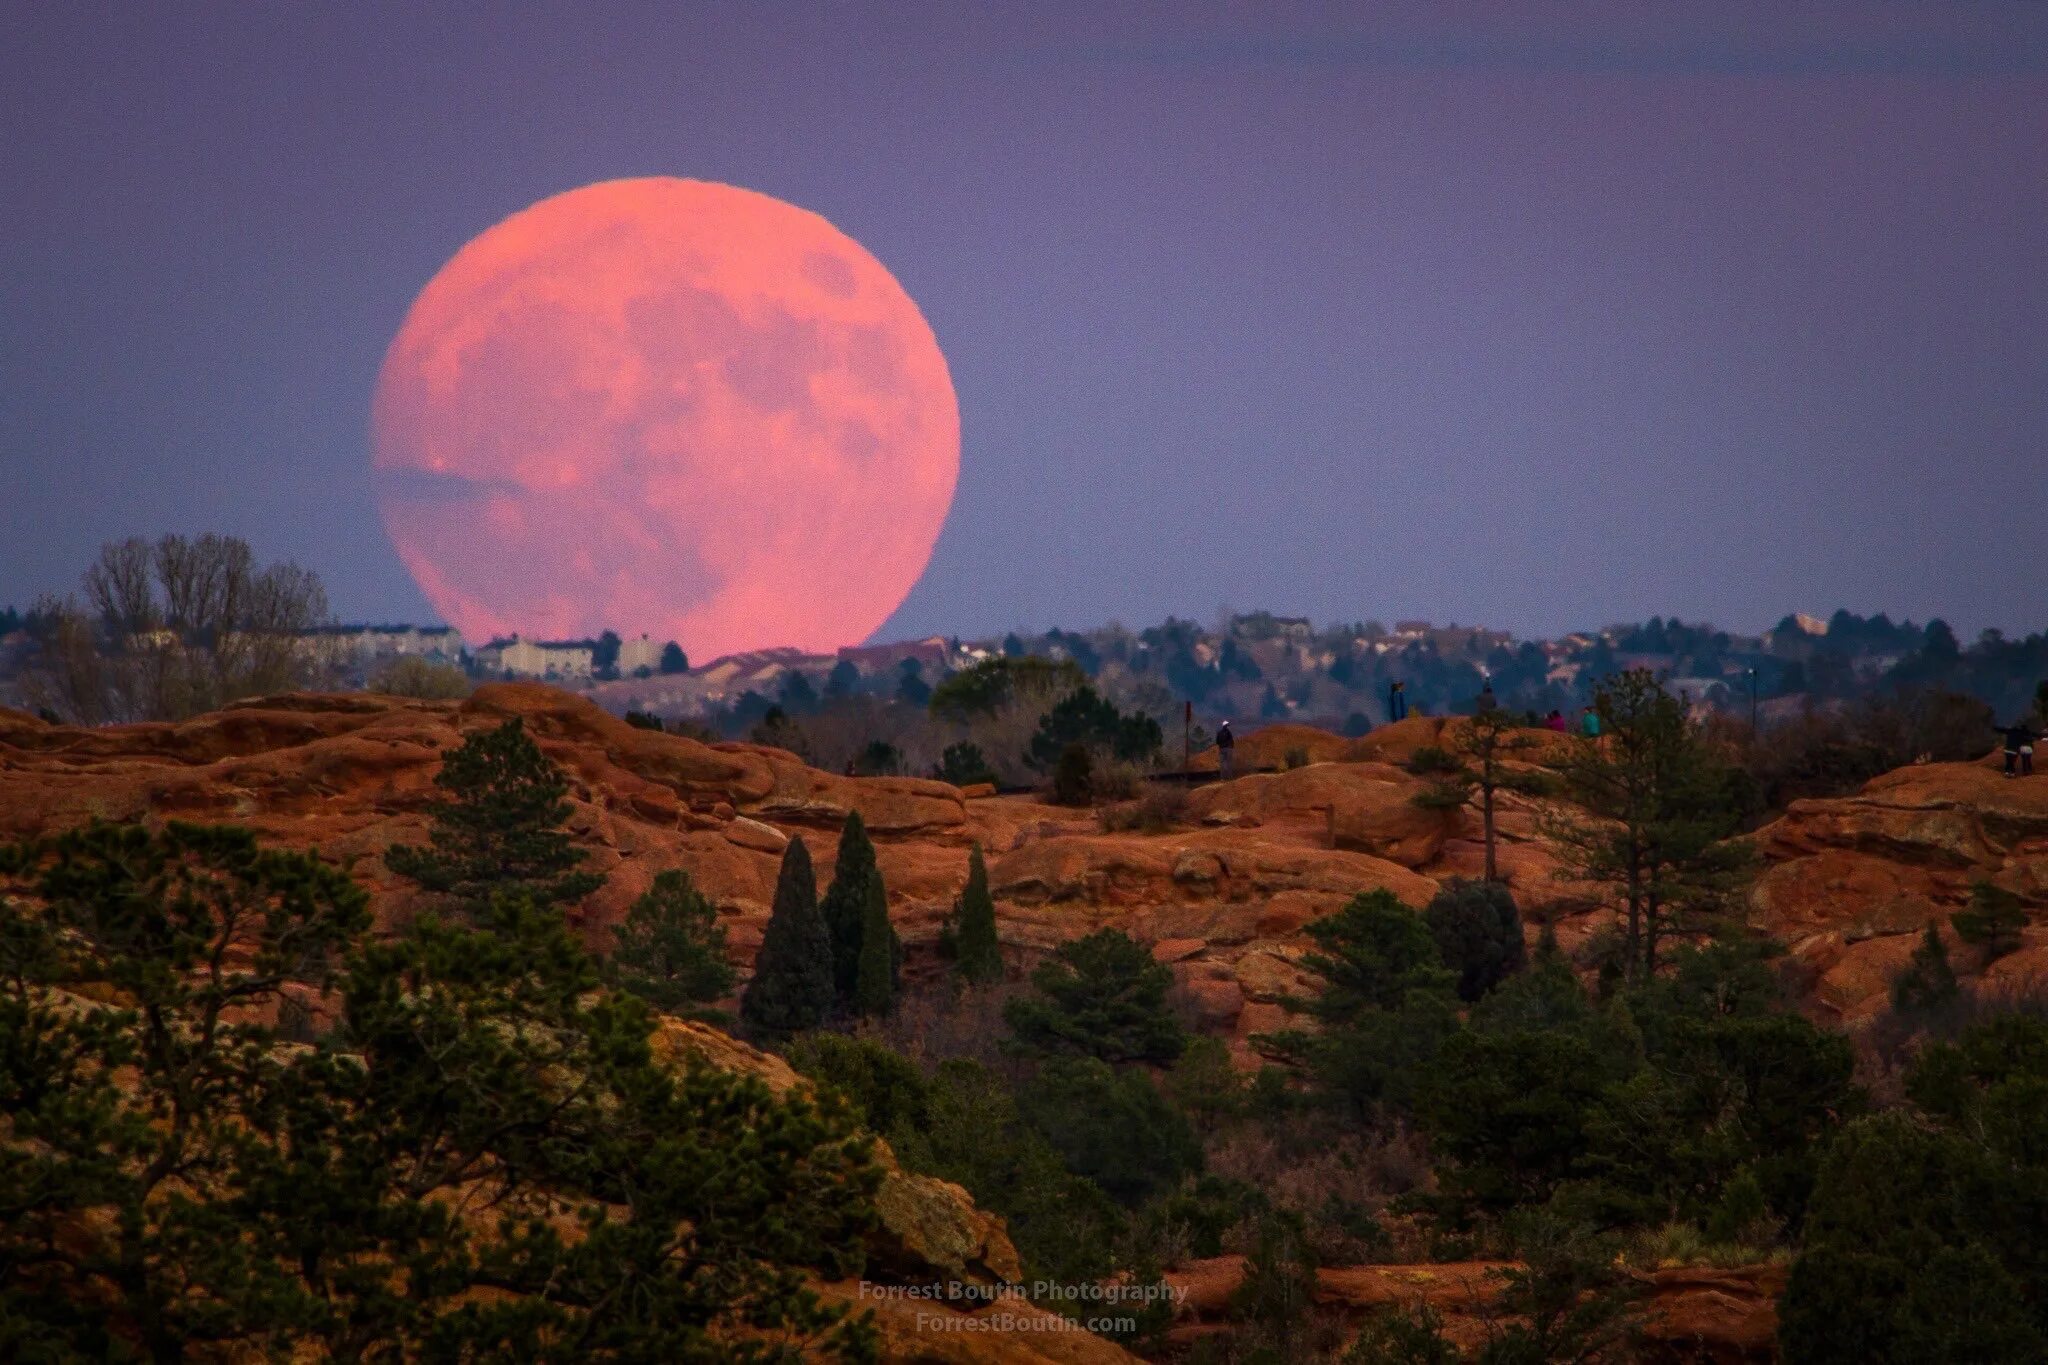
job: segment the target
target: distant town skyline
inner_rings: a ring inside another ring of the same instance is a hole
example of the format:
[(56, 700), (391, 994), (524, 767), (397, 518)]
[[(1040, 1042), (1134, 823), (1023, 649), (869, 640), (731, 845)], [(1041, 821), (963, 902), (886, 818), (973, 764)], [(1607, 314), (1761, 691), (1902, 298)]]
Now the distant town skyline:
[(10, 226), (0, 302), (0, 604), (71, 591), (102, 540), (217, 529), (320, 572), (341, 619), (433, 621), (377, 517), (367, 430), (376, 369), (418, 290), (467, 240), (545, 196), (622, 175), (692, 176), (752, 188), (822, 215), (874, 253), (928, 318), (958, 391), (959, 485), (925, 574), (873, 641), (1215, 617), (1226, 603), (1314, 618), (1477, 622), (1528, 637), (1659, 614), (1757, 632), (1788, 610), (1851, 610), (2019, 633), (2047, 627), (2048, 270), (2048, 5), (1859, 3), (1456, 7), (1397, 0), (1361, 15), (1325, 5), (1127, 7), (829, 3), (760, 7), (618, 4), (519, 13), (416, 6), (36, 8), (12, 16), (0, 64), (0, 201)]

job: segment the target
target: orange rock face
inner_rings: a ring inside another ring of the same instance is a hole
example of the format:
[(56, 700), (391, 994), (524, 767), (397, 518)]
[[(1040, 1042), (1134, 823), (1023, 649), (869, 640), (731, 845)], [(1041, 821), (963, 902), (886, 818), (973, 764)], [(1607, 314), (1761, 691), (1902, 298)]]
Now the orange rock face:
[[(382, 867), (386, 847), (424, 839), (440, 756), (470, 733), (516, 714), (572, 779), (572, 832), (608, 884), (582, 908), (584, 928), (597, 942), (661, 869), (683, 867), (721, 909), (738, 966), (747, 967), (759, 942), (783, 845), (801, 836), (827, 880), (841, 821), (857, 808), (874, 838), (913, 980), (942, 969), (930, 949), (964, 879), (969, 846), (984, 847), (1006, 953), (1017, 964), (1102, 926), (1116, 926), (1164, 952), (1191, 1018), (1231, 1040), (1243, 1060), (1249, 1035), (1282, 1026), (1310, 925), (1361, 891), (1383, 888), (1419, 908), (1448, 877), (1478, 875), (1484, 858), (1475, 815), (1416, 806), (1425, 784), (1400, 766), (1419, 748), (1452, 739), (1460, 722), (1418, 716), (1352, 741), (1303, 727), (1273, 726), (1239, 739), (1241, 762), (1273, 747), (1306, 751), (1309, 765), (1193, 788), (1180, 824), (1166, 833), (1103, 832), (1094, 815), (1020, 796), (965, 796), (942, 782), (844, 777), (810, 768), (785, 751), (744, 744), (707, 744), (628, 726), (583, 698), (538, 685), (491, 684), (461, 703), (412, 701), (365, 694), (285, 696), (246, 702), (188, 722), (75, 729), (0, 710), (0, 838), (46, 833), (93, 819), (189, 819), (245, 823), (267, 839), (349, 861), (387, 915), (408, 909), (412, 889)], [(1977, 876), (2017, 890), (2032, 908), (2048, 905), (2048, 778), (2008, 781), (1986, 765), (1925, 765), (1885, 775), (1852, 797), (1799, 803), (1756, 837), (1764, 866), (1750, 899), (1751, 920), (1789, 943), (1816, 1011), (1850, 1022), (1881, 1008), (1890, 977), (1922, 926), (1960, 908)], [(1568, 950), (1608, 921), (1595, 890), (1561, 881), (1530, 800), (1501, 796), (1498, 865), (1525, 912), (1552, 914)], [(2048, 970), (2048, 928), (2028, 928), (2023, 949), (1982, 972), (1989, 985), (2020, 985)], [(1951, 950), (1966, 978), (1979, 970), (1974, 949)]]
[[(1966, 904), (1972, 883), (1982, 878), (2019, 894), (2035, 917), (2048, 903), (2048, 777), (2008, 780), (1990, 763), (1914, 765), (1880, 776), (1851, 797), (1797, 802), (1756, 837), (1766, 867), (1750, 891), (1751, 923), (1788, 943), (1813, 984), (1813, 1002), (1822, 1012), (1851, 1023), (1883, 1010), (1892, 976), (1903, 966), (1927, 923), (1940, 926), (1957, 972), (1967, 978), (1983, 967), (1975, 950), (1955, 943), (1947, 918)], [(2048, 927), (2028, 927), (2021, 950), (1983, 969), (1983, 982), (1997, 989), (2048, 979)]]

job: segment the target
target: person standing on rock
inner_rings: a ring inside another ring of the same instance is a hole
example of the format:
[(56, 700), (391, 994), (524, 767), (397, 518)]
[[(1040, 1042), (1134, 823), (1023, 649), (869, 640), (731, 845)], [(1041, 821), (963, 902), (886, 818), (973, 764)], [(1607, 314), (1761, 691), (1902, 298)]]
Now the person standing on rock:
[(1489, 679), (1483, 682), (1483, 687), (1477, 698), (1476, 714), (1483, 715), (1498, 709), (1498, 701), (1496, 696)]
[(1404, 682), (1394, 680), (1389, 689), (1388, 716), (1390, 723), (1404, 720), (1409, 714)]
[(1228, 720), (1224, 720), (1219, 726), (1216, 737), (1218, 756), (1219, 776), (1228, 781), (1234, 774), (1234, 735)]
[(1553, 732), (1564, 733), (1568, 730), (1568, 724), (1560, 709), (1553, 708), (1549, 713), (1545, 722), (1546, 727)]
[(2004, 743), (2004, 774), (2007, 778), (2032, 775), (2033, 745), (2039, 737), (2024, 721), (2019, 721), (2008, 727), (1998, 727), (2001, 731)]
[(1601, 733), (1601, 723), (1599, 715), (1595, 707), (1588, 705), (1583, 710), (1581, 727), (1584, 735), (1591, 739), (1598, 739)]

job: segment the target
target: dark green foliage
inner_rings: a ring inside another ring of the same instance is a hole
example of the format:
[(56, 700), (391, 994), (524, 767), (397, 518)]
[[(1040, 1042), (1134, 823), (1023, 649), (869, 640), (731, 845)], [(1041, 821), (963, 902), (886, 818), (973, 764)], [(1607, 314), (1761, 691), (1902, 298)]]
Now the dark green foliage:
[(1929, 922), (1924, 931), (1922, 942), (1909, 959), (1907, 966), (1894, 978), (1891, 988), (1892, 1008), (1900, 1014), (1912, 1018), (1935, 1014), (1952, 1006), (1960, 999), (1961, 989), (1948, 958), (1946, 948), (1934, 924)]
[(1385, 1100), (1406, 1104), (1414, 1080), (1425, 1072), (1436, 1050), (1456, 1028), (1454, 978), (1442, 965), (1436, 942), (1424, 920), (1384, 889), (1356, 896), (1342, 910), (1307, 927), (1318, 948), (1301, 963), (1322, 980), (1318, 995), (1302, 1004), (1321, 1026), (1319, 1033), (1276, 1034), (1270, 1041), (1282, 1053), (1304, 1064), (1324, 1094), (1362, 1112)]
[(924, 708), (931, 700), (934, 689), (922, 678), (922, 664), (917, 658), (906, 658), (901, 662), (896, 697), (899, 702), (914, 708)]
[(1181, 1054), (1187, 1035), (1166, 1001), (1172, 974), (1143, 947), (1122, 932), (1105, 928), (1063, 945), (1032, 974), (1036, 994), (1009, 1001), (1004, 1014), (1021, 1048), (1042, 1056), (1094, 1057), (1110, 1063), (1170, 1062)]
[(1420, 1083), (1415, 1107), (1439, 1160), (1439, 1178), (1449, 1192), (1469, 1207), (1492, 1213), (1543, 1200), (1575, 1173), (1588, 1145), (1587, 1125), (1610, 1087), (1634, 1071), (1635, 1060), (1612, 1039), (1601, 1039), (1588, 1024), (1575, 1029), (1466, 1030), (1444, 1043), (1430, 1072)]
[[(371, 939), (362, 892), (312, 857), (258, 850), (245, 832), (174, 825), (161, 832), (107, 826), (0, 853), (0, 1105), (9, 1116), (0, 1151), (0, 1339), (42, 1358), (191, 1358), (719, 1360), (810, 1352), (870, 1356), (873, 1343), (802, 1289), (802, 1276), (855, 1274), (878, 1176), (843, 1113), (773, 1097), (760, 1081), (702, 1069), (675, 1075), (654, 1062), (641, 1003), (592, 991), (598, 974), (555, 908), (509, 890), (458, 922), (427, 914), (403, 937)], [(309, 1046), (280, 1048), (262, 1023), (289, 990), (333, 1003), (341, 1023)], [(726, 1329), (744, 1320), (762, 1333), (741, 1349)], [(99, 985), (67, 999), (48, 990)]]
[(1041, 772), (1063, 761), (1068, 746), (1078, 744), (1096, 753), (1131, 762), (1148, 761), (1160, 751), (1163, 736), (1157, 720), (1141, 712), (1121, 713), (1112, 701), (1099, 695), (1092, 686), (1082, 685), (1064, 696), (1043, 716), (1028, 748), (1028, 759)]
[(1836, 1125), (1861, 1107), (1845, 1042), (1777, 1006), (1758, 986), (1754, 954), (1713, 948), (1673, 953), (1669, 977), (1625, 991), (1603, 1006), (1587, 999), (1567, 966), (1553, 954), (1541, 954), (1527, 972), (1510, 979), (1474, 1008), (1469, 1027), (1445, 1043), (1419, 1088), (1416, 1111), (1439, 1159), (1439, 1179), (1453, 1210), (1497, 1213), (1560, 1196), (1587, 1217), (1612, 1225), (1702, 1221), (1714, 1216), (1731, 1181), (1754, 1181), (1767, 1201), (1763, 1221), (1792, 1226), (1804, 1215), (1816, 1154)]
[(825, 689), (825, 697), (829, 700), (837, 700), (852, 696), (859, 688), (861, 677), (858, 667), (849, 659), (842, 658), (828, 673)]
[(886, 892), (876, 860), (874, 849), (857, 809), (848, 813), (839, 841), (833, 881), (822, 898), (821, 909), (831, 940), (831, 964), (835, 991), (843, 1008), (858, 1010), (865, 930), (873, 918), (873, 901), (880, 896), (884, 909), (878, 924), (885, 931), (876, 952), (887, 953), (889, 990), (893, 992), (902, 948), (886, 914)]
[(673, 675), (685, 673), (690, 668), (687, 656), (675, 641), (665, 643), (660, 655), (658, 670), (662, 675)]
[(929, 1126), (929, 1087), (922, 1072), (910, 1060), (877, 1041), (818, 1031), (796, 1039), (784, 1054), (791, 1066), (802, 1074), (839, 1092), (853, 1107), (864, 1126), (901, 1147), (906, 1136), (925, 1132)]
[(960, 722), (993, 715), (1012, 701), (1027, 695), (1043, 695), (1049, 699), (1086, 685), (1086, 675), (1071, 661), (1006, 655), (988, 659), (947, 677), (929, 694), (929, 711), (937, 719)]
[(1299, 1221), (1281, 1213), (1270, 1213), (1258, 1223), (1254, 1244), (1245, 1259), (1244, 1276), (1231, 1298), (1232, 1315), (1248, 1326), (1255, 1346), (1279, 1361), (1295, 1359), (1305, 1352), (1313, 1327), (1317, 1261)]
[(1442, 1317), (1425, 1303), (1410, 1310), (1386, 1309), (1367, 1319), (1341, 1361), (1341, 1365), (1459, 1365), (1461, 1357), (1455, 1346), (1442, 1335)]
[(657, 874), (649, 890), (635, 900), (615, 934), (615, 945), (607, 964), (610, 982), (665, 1012), (684, 1014), (730, 993), (737, 976), (726, 954), (726, 934), (710, 901), (697, 890), (686, 872), (670, 869)]
[(573, 904), (603, 885), (601, 876), (577, 870), (586, 858), (562, 828), (569, 814), (567, 779), (525, 732), (521, 718), (515, 716), (494, 729), (475, 732), (447, 754), (434, 782), (446, 796), (429, 808), (433, 823), (427, 847), (394, 845), (384, 854), (387, 867), (440, 897), (456, 912), (476, 916), (496, 892), (515, 888), (546, 905)]
[(1115, 1268), (1111, 1248), (1124, 1220), (1116, 1206), (1098, 1187), (1068, 1171), (1055, 1149), (1024, 1119), (1014, 1096), (996, 1075), (973, 1061), (942, 1063), (929, 1082), (926, 1129), (894, 1147), (905, 1166), (963, 1185), (981, 1207), (1002, 1213), (1029, 1277), (1080, 1284), (1104, 1278)]
[(977, 984), (1002, 980), (1004, 964), (997, 932), (994, 903), (988, 888), (986, 868), (981, 848), (977, 842), (970, 851), (967, 880), (956, 904), (954, 916), (956, 967), (964, 979)]
[(933, 775), (938, 780), (962, 787), (983, 783), (995, 785), (999, 778), (978, 745), (962, 741), (947, 746)]
[(901, 775), (903, 770), (903, 755), (900, 749), (884, 740), (877, 739), (869, 742), (854, 759), (853, 765), (855, 774), (861, 776), (892, 776)]
[(1524, 965), (1526, 956), (1521, 920), (1511, 892), (1503, 883), (1457, 879), (1446, 884), (1431, 901), (1423, 914), (1444, 963), (1458, 975), (1457, 990), (1461, 999), (1472, 1003)]
[(2016, 950), (2020, 945), (2026, 918), (2023, 902), (2016, 893), (1981, 878), (1972, 883), (1970, 900), (1966, 909), (1951, 916), (1951, 923), (1959, 939), (1980, 949), (1986, 964)]
[(1713, 932), (1754, 865), (1751, 850), (1735, 839), (1755, 803), (1747, 780), (1689, 721), (1684, 703), (1668, 694), (1653, 673), (1639, 669), (1618, 674), (1601, 685), (1594, 699), (1603, 739), (1579, 744), (1563, 771), (1564, 786), (1590, 818), (1554, 811), (1541, 822), (1567, 869), (1579, 879), (1612, 886), (1625, 914), (1624, 968), (1631, 980), (1654, 977), (1664, 940)]
[(832, 969), (832, 943), (818, 903), (809, 851), (801, 838), (791, 838), (780, 865), (772, 910), (755, 963), (754, 974), (740, 1000), (740, 1017), (755, 1032), (774, 1036), (816, 1028), (829, 1015), (835, 996)]
[(1425, 745), (1417, 747), (1411, 755), (1407, 765), (1409, 772), (1419, 776), (1441, 776), (1457, 772), (1460, 766), (1457, 759), (1442, 747)]
[(601, 680), (609, 680), (618, 678), (617, 660), (623, 642), (614, 630), (606, 629), (592, 643), (592, 675)]
[(1077, 742), (1067, 745), (1060, 755), (1052, 777), (1052, 798), (1056, 804), (1072, 806), (1085, 806), (1091, 801), (1093, 786), (1093, 763), (1087, 746)]
[(1931, 1124), (1904, 1113), (1879, 1114), (1850, 1126), (1832, 1145), (1813, 1196), (1806, 1246), (1794, 1266), (1781, 1306), (1781, 1344), (1790, 1365), (1945, 1360), (2032, 1362), (2048, 1356), (2048, 1152), (2040, 1138), (2048, 1128), (2048, 1022), (2006, 1015), (1970, 1030), (1956, 1043), (1930, 1046), (1909, 1074), (1907, 1088)]
[(1477, 1358), (1479, 1365), (1546, 1365), (1550, 1362), (1632, 1358), (1627, 1343), (1635, 1325), (1632, 1302), (1638, 1291), (1617, 1267), (1614, 1243), (1546, 1210), (1517, 1211), (1507, 1222), (1508, 1234), (1523, 1263), (1502, 1273), (1501, 1309), (1510, 1324), (1495, 1330)]
[(867, 900), (861, 924), (861, 936), (853, 1002), (855, 1009), (864, 1016), (877, 1018), (887, 1015), (894, 1007), (900, 956), (897, 937), (888, 917), (885, 892), (878, 874), (867, 883)]
[(1069, 1170), (1088, 1180), (1131, 1209), (1201, 1169), (1201, 1147), (1187, 1121), (1162, 1095), (1150, 1076), (1136, 1067), (1119, 1072), (1094, 1057), (1053, 1060), (1020, 1092), (1019, 1103), (1028, 1122), (1052, 1144)]
[(636, 728), (659, 732), (665, 729), (661, 716), (636, 710), (627, 710), (622, 717), (628, 725)]
[(1217, 1037), (1199, 1035), (1192, 1037), (1166, 1077), (1167, 1090), (1178, 1107), (1198, 1123), (1211, 1127), (1244, 1113), (1248, 1102), (1247, 1087), (1234, 1068), (1227, 1045)]

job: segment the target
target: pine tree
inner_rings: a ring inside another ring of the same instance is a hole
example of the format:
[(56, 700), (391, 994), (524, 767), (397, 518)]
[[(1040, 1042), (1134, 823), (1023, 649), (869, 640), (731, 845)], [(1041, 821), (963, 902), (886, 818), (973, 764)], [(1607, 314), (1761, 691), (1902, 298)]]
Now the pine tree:
[[(847, 1113), (708, 1066), (676, 1070), (653, 1055), (645, 1006), (606, 991), (560, 909), (503, 889), (470, 922), (428, 915), (398, 934), (374, 932), (366, 894), (312, 854), (258, 848), (247, 831), (172, 824), (162, 830), (103, 825), (0, 851), (0, 1208), (0, 1358), (44, 1360), (489, 1359), (724, 1361), (741, 1331), (804, 1344), (804, 1358), (874, 1359), (873, 1330), (808, 1292), (805, 1279), (857, 1276), (879, 1178)], [(293, 999), (333, 1001), (340, 1021), (314, 1047), (282, 1047), (264, 1020)], [(545, 1206), (557, 1219), (500, 1216)], [(722, 1178), (704, 1180), (708, 1153)]]
[(1986, 964), (2014, 951), (2021, 945), (2021, 935), (2026, 923), (2024, 907), (2019, 895), (1982, 877), (1972, 883), (1970, 900), (1966, 909), (1951, 916), (1951, 923), (1959, 939), (1980, 949)]
[(810, 856), (802, 838), (793, 838), (786, 848), (779, 871), (772, 911), (756, 960), (754, 974), (740, 1000), (741, 1019), (756, 1032), (786, 1034), (818, 1027), (829, 1013), (834, 999), (831, 938), (821, 915)]
[[(1167, 998), (1173, 974), (1154, 960), (1149, 951), (1121, 931), (1105, 928), (1063, 945), (1033, 972), (1034, 994), (1009, 1001), (1004, 1014), (1020, 1049), (1043, 1056), (1092, 1056), (1114, 1064), (1173, 1061), (1186, 1046), (1186, 1034)], [(1434, 946), (1424, 931), (1423, 942), (1433, 958)]]
[(1638, 668), (1606, 680), (1595, 693), (1602, 739), (1581, 744), (1564, 766), (1565, 785), (1584, 815), (1556, 808), (1539, 817), (1539, 826), (1573, 877), (1614, 887), (1625, 911), (1623, 960), (1631, 978), (1655, 977), (1660, 944), (1673, 935), (1698, 935), (1711, 927), (1711, 917), (1725, 911), (1754, 864), (1750, 851), (1732, 837), (1740, 833), (1744, 812), (1740, 773), (1699, 735), (1680, 700), (1669, 695), (1653, 673)]
[(1938, 1011), (1955, 1002), (1960, 997), (1960, 989), (1944, 945), (1934, 924), (1930, 922), (1926, 927), (1922, 943), (1913, 953), (1907, 966), (1893, 981), (1891, 995), (1894, 1010), (1902, 1014), (1919, 1015)]
[(726, 955), (726, 934), (709, 900), (695, 888), (687, 872), (671, 869), (657, 874), (649, 890), (634, 902), (616, 933), (616, 943), (607, 965), (612, 983), (669, 1013), (702, 1014), (692, 1008), (716, 1000), (731, 991), (736, 975)]
[(961, 976), (972, 983), (1000, 981), (1004, 967), (996, 926), (994, 906), (988, 889), (986, 867), (979, 843), (971, 848), (966, 884), (956, 905), (957, 967)]
[(448, 796), (429, 807), (433, 823), (427, 847), (395, 845), (384, 854), (389, 869), (448, 901), (471, 919), (482, 913), (496, 891), (518, 889), (542, 905), (568, 905), (584, 899), (604, 883), (600, 875), (576, 870), (586, 857), (561, 827), (569, 815), (567, 778), (524, 731), (521, 718), (513, 717), (495, 729), (473, 733), (446, 757), (434, 783)]
[(896, 936), (888, 918), (885, 892), (879, 876), (869, 880), (861, 928), (861, 942), (858, 960), (853, 1005), (861, 1015), (878, 1018), (888, 1014), (893, 1007), (897, 982)]
[[(873, 847), (858, 811), (850, 811), (842, 830), (832, 882), (821, 901), (821, 910), (832, 942), (831, 959), (834, 988), (842, 1005), (856, 1006), (864, 932), (869, 913), (870, 886), (887, 898)], [(901, 950), (892, 927), (885, 934), (891, 962), (900, 961)]]
[(1482, 820), (1485, 882), (1498, 882), (1496, 813), (1498, 793), (1504, 791), (1526, 795), (1544, 795), (1555, 785), (1548, 775), (1519, 764), (1538, 747), (1538, 737), (1522, 726), (1512, 714), (1491, 705), (1469, 719), (1453, 724), (1440, 760), (1442, 777), (1414, 800), (1426, 809), (1460, 810), (1477, 798)]

